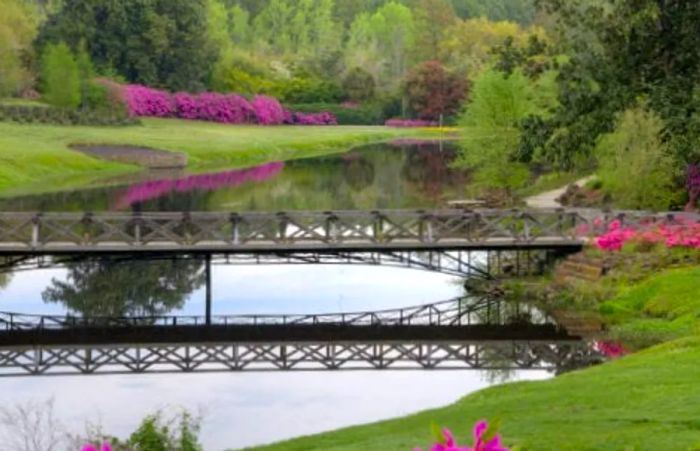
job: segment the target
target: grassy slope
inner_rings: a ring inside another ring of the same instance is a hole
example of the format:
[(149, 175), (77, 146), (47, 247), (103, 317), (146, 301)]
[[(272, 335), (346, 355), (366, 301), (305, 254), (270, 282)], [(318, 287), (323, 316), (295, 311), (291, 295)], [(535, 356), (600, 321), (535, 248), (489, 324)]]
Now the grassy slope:
[(604, 304), (602, 309), (608, 319), (626, 327), (647, 331), (651, 327), (672, 331), (669, 337), (687, 337), (604, 365), (564, 375), (548, 381), (520, 383), (491, 388), (471, 395), (451, 406), (399, 419), (295, 440), (259, 449), (266, 450), (405, 450), (429, 442), (428, 428), (432, 421), (468, 435), (469, 426), (481, 417), (503, 419), (503, 434), (508, 444), (521, 446), (523, 450), (700, 450), (700, 336), (700, 267), (692, 267), (664, 271), (626, 289), (614, 299)]
[(613, 331), (623, 336), (638, 337), (646, 341), (663, 341), (700, 333), (700, 266), (669, 270), (649, 278), (641, 283), (625, 289), (613, 299), (601, 305), (601, 312), (607, 323), (614, 324)]
[(251, 166), (274, 160), (284, 160), (339, 151), (357, 145), (397, 137), (416, 136), (428, 133), (424, 131), (375, 127), (275, 127), (235, 126), (188, 121), (147, 119), (143, 126), (127, 127), (70, 127), (0, 123), (0, 195), (20, 191), (40, 191), (89, 183), (95, 178), (139, 169), (134, 167), (96, 160), (68, 149), (68, 144), (129, 144), (183, 152), (189, 155), (190, 167), (193, 171)]
[(471, 395), (450, 406), (395, 420), (298, 439), (257, 449), (261, 450), (310, 451), (390, 450), (407, 451), (430, 442), (429, 426), (433, 421), (450, 428), (463, 438), (470, 437), (472, 424), (481, 417), (502, 419), (502, 434), (507, 444), (520, 446), (522, 450), (552, 451), (619, 450), (697, 450), (700, 446), (700, 339), (689, 338), (667, 344), (600, 366), (564, 375), (548, 381), (518, 383), (495, 387)]

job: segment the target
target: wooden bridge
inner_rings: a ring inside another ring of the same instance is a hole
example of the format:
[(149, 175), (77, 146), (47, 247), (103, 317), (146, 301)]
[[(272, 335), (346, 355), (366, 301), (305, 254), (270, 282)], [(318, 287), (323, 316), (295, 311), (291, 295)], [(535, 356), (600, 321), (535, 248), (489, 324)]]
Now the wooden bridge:
[(0, 255), (30, 254), (152, 252), (202, 252), (253, 253), (317, 251), (354, 252), (422, 250), (577, 249), (584, 245), (587, 235), (604, 232), (613, 220), (630, 225), (675, 224), (687, 219), (689, 215), (657, 214), (642, 212), (609, 212), (594, 210), (560, 210), (464, 210), (410, 211), (406, 210), (256, 213), (48, 213), (42, 214), (20, 213), (0, 213)]
[(555, 326), (547, 318), (528, 306), (506, 306), (487, 298), (461, 298), (439, 303), (386, 311), (313, 315), (234, 315), (207, 317), (179, 316), (112, 318), (90, 318), (0, 313), (0, 376), (134, 373), (155, 372), (310, 370), (407, 369), (562, 369), (591, 363), (600, 358), (584, 341)]

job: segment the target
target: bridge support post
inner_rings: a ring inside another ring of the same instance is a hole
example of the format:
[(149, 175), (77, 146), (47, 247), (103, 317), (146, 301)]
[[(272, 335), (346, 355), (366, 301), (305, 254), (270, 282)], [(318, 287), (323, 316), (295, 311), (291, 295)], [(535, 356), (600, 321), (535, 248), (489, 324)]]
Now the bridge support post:
[(205, 306), (206, 311), (205, 313), (206, 317), (205, 321), (207, 326), (211, 326), (212, 308), (212, 291), (211, 268), (211, 262), (212, 258), (211, 254), (207, 254), (206, 259), (206, 266), (205, 270), (206, 274), (206, 297), (205, 301), (206, 307)]

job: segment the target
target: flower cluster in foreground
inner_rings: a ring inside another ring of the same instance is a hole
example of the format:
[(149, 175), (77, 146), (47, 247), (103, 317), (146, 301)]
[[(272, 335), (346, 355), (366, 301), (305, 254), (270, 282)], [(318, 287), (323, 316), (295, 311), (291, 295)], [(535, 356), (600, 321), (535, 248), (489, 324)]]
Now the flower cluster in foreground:
[(81, 451), (112, 451), (112, 447), (109, 443), (105, 442), (101, 446), (97, 446), (92, 444), (88, 444), (82, 447)]
[[(461, 446), (457, 444), (453, 434), (447, 428), (436, 432), (438, 443), (434, 444), (428, 451), (510, 451), (503, 446), (501, 438), (495, 429), (491, 429), (486, 421), (482, 420), (475, 425), (473, 432), (474, 443), (473, 447), (465, 446)], [(415, 448), (414, 451), (423, 451), (419, 448)]]
[[(620, 251), (626, 243), (653, 244), (660, 244), (670, 248), (682, 247), (700, 249), (700, 222), (692, 218), (679, 216), (675, 218), (673, 223), (662, 223), (651, 221), (647, 224), (635, 225), (625, 225), (619, 220), (611, 221), (603, 233), (595, 237), (594, 242), (597, 248), (607, 251)], [(585, 226), (579, 229), (579, 234), (585, 234), (589, 233), (589, 228)], [(602, 220), (596, 220), (593, 224), (596, 229), (602, 227)]]

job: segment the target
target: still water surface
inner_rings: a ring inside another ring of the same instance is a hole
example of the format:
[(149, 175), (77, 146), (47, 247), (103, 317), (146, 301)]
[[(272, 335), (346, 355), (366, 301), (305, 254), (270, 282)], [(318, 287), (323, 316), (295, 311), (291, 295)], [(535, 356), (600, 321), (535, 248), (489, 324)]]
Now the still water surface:
[[(2, 379), (0, 385), (4, 404), (54, 398), (59, 419), (72, 431), (83, 431), (86, 422), (97, 423), (112, 435), (127, 436), (144, 416), (161, 409), (166, 412), (181, 407), (204, 414), (202, 438), (206, 451), (238, 448), (393, 417), (447, 404), (471, 392), (504, 380), (549, 378), (549, 373), (538, 371), (500, 374), (480, 371), (450, 372), (409, 372), (295, 373), (170, 375)], [(254, 168), (203, 174), (143, 174), (134, 179), (108, 181), (114, 186), (1, 200), (0, 210), (55, 211), (307, 210), (395, 208), (432, 208), (465, 195), (467, 175), (450, 167), (456, 150), (448, 145), (412, 145), (396, 143), (369, 147), (334, 156), (269, 164)], [(357, 266), (215, 266), (213, 270), (213, 314), (350, 312), (405, 307), (450, 299), (462, 294), (461, 284), (451, 277), (414, 270)], [(5, 279), (0, 296), (0, 311), (29, 313), (107, 315), (172, 314), (202, 315), (205, 309), (201, 262), (177, 267), (164, 262), (135, 262), (115, 268), (76, 263), (70, 267), (19, 272)]]
[(448, 200), (464, 197), (468, 182), (467, 174), (450, 166), (456, 157), (456, 148), (448, 143), (430, 143), (414, 144), (403, 142), (368, 146), (340, 154), (285, 162), (275, 162), (252, 168), (197, 174), (147, 172), (121, 180), (103, 181), (114, 185), (107, 188), (86, 189), (0, 200), (0, 210), (7, 211), (228, 211), (251, 211), (430, 208), (442, 205)]

